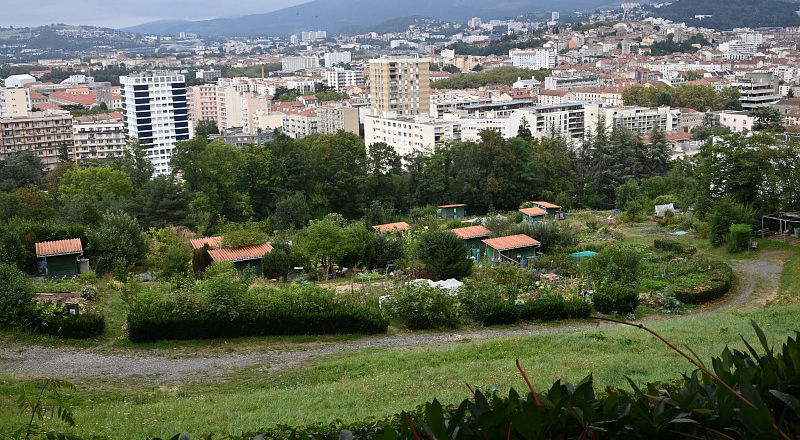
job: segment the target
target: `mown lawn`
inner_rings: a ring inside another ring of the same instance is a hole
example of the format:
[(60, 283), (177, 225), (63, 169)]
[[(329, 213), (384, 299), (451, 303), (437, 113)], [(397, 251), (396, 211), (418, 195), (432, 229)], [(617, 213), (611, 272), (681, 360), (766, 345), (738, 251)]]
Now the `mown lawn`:
[[(78, 426), (72, 431), (87, 437), (98, 435), (116, 439), (143, 439), (150, 435), (171, 435), (183, 431), (194, 437), (204, 433), (230, 433), (278, 424), (326, 423), (337, 419), (352, 421), (381, 417), (418, 405), (437, 396), (443, 402), (457, 403), (468, 395), (465, 383), (486, 387), (494, 386), (523, 388), (524, 384), (513, 364), (518, 356), (536, 388), (543, 388), (560, 379), (576, 382), (592, 372), (599, 390), (606, 386), (626, 386), (625, 375), (636, 381), (673, 380), (692, 366), (642, 330), (625, 327), (609, 326), (589, 330), (477, 342), (466, 340), (448, 347), (407, 350), (381, 349), (317, 359), (304, 368), (269, 376), (251, 371), (241, 371), (225, 384), (192, 383), (155, 388), (143, 388), (134, 381), (87, 382), (76, 394)], [(679, 345), (688, 344), (705, 360), (719, 353), (725, 345), (744, 348), (738, 334), (756, 340), (749, 323), (752, 318), (765, 330), (772, 344), (777, 344), (798, 330), (799, 303), (750, 311), (691, 316), (653, 323), (652, 327)], [(0, 408), (13, 408), (17, 380), (6, 378), (0, 380)], [(22, 423), (23, 417), (13, 411), (0, 411), (0, 432), (7, 432)]]

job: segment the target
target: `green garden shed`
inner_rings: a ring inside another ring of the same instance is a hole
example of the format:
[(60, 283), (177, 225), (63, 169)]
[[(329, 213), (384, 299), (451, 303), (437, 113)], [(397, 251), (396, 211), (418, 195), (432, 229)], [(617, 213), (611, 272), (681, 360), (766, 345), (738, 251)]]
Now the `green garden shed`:
[(553, 215), (561, 213), (563, 207), (548, 202), (540, 201), (531, 202), (534, 206), (546, 211), (547, 215)]
[(524, 234), (502, 237), (481, 240), (486, 245), (487, 261), (493, 265), (498, 265), (503, 262), (519, 263), (522, 267), (527, 267), (529, 260), (535, 259), (541, 244), (540, 242)]
[(79, 274), (78, 261), (83, 253), (82, 244), (80, 238), (42, 242), (35, 244), (37, 258), (42, 259), (44, 268), (43, 274), (49, 278), (74, 278)]
[(532, 207), (518, 210), (523, 213), (523, 221), (530, 225), (534, 225), (539, 223), (545, 221), (547, 216), (547, 212), (543, 209), (536, 207)]
[(486, 245), (482, 242), (491, 236), (492, 232), (482, 225), (475, 226), (472, 226), (460, 228), (452, 229), (450, 231), (466, 242), (469, 252), (468, 257), (474, 257), (479, 260), (485, 256)]
[(439, 206), (437, 210), (437, 214), (440, 218), (445, 219), (455, 219), (464, 218), (466, 215), (466, 204), (450, 204), (448, 205), (443, 205)]

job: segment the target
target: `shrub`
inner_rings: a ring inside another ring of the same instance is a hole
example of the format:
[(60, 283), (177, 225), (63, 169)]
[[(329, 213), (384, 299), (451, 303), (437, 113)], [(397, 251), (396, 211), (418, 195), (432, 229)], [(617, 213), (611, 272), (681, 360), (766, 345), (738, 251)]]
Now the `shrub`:
[(225, 231), (222, 240), (221, 244), (223, 247), (234, 248), (264, 244), (267, 240), (267, 235), (263, 232), (254, 227), (248, 226), (234, 226)]
[(0, 311), (0, 327), (17, 327), (26, 325), (31, 317), (34, 305), (33, 301), (34, 295), (32, 285), (22, 272), (15, 267), (9, 264), (0, 264)]
[(279, 246), (274, 246), (272, 251), (264, 255), (261, 262), (263, 274), (269, 278), (274, 278), (278, 279), (282, 278), (286, 280), (291, 269), (291, 263), (289, 255), (287, 251), (288, 246), (283, 245)]
[(586, 319), (591, 315), (592, 309), (592, 305), (580, 298), (565, 300), (563, 318), (568, 319)]
[(657, 304), (661, 312), (667, 314), (683, 314), (683, 304), (676, 298), (674, 290), (670, 288), (664, 288), (659, 293), (657, 299)]
[(125, 265), (126, 269), (142, 261), (146, 255), (148, 248), (145, 234), (140, 230), (139, 225), (135, 218), (125, 213), (109, 213), (103, 216), (99, 225), (88, 232), (88, 250), (96, 262), (95, 266), (100, 273), (116, 270)]
[(533, 321), (532, 320), (548, 321), (560, 319), (565, 316), (566, 306), (566, 301), (562, 296), (548, 293), (537, 297), (530, 300), (525, 303), (521, 311), (521, 316), (523, 320)]
[(473, 261), (466, 258), (468, 249), (464, 241), (451, 232), (433, 230), (425, 233), (419, 239), (419, 248), (420, 258), (426, 270), (430, 271), (437, 279), (462, 278), (469, 276), (473, 267)]
[(634, 287), (620, 283), (609, 283), (601, 286), (593, 295), (593, 307), (599, 312), (606, 314), (610, 314), (614, 313), (621, 314), (627, 314), (634, 313), (638, 305), (638, 293)]
[(89, 301), (95, 301), (99, 296), (99, 290), (96, 286), (90, 285), (86, 285), (81, 288), (80, 293), (81, 298), (83, 298)]
[(411, 283), (393, 290), (390, 301), (385, 305), (385, 310), (389, 316), (401, 322), (410, 329), (454, 328), (458, 325), (459, 319), (455, 296), (447, 295), (444, 289)]
[(90, 283), (96, 281), (98, 278), (97, 272), (92, 269), (91, 269), (86, 272), (82, 273), (78, 276), (78, 280), (81, 282), (86, 283)]
[(708, 220), (709, 226), (709, 240), (716, 246), (723, 243), (730, 232), (730, 226), (734, 224), (752, 224), (755, 216), (753, 209), (737, 202), (733, 199), (729, 197), (724, 197), (716, 202), (710, 215)]
[(593, 217), (593, 218), (588, 219), (586, 222), (586, 226), (590, 231), (595, 232), (600, 229), (601, 225), (601, 223), (598, 219)]
[(676, 209), (679, 207), (678, 197), (672, 194), (666, 194), (658, 196), (654, 199), (653, 204), (656, 205), (664, 205), (672, 203)]
[(692, 246), (680, 242), (675, 240), (663, 239), (655, 239), (653, 246), (656, 249), (668, 252), (672, 252), (676, 254), (685, 255), (691, 255), (696, 252), (696, 248)]
[(169, 279), (176, 275), (186, 276), (192, 269), (191, 263), (193, 258), (192, 248), (189, 242), (192, 233), (184, 228), (163, 228), (161, 229), (152, 229), (148, 232), (151, 238), (149, 251), (147, 261), (149, 268), (158, 274), (161, 279)]
[(536, 239), (541, 243), (541, 251), (546, 253), (557, 247), (569, 247), (574, 246), (579, 242), (576, 233), (571, 227), (563, 225), (559, 223), (547, 221), (532, 225), (525, 223), (521, 224), (514, 228), (513, 234), (524, 234)]
[(204, 273), (204, 278), (212, 278), (221, 275), (225, 274), (232, 275), (236, 273), (236, 269), (233, 262), (227, 261), (212, 262), (206, 269)]
[(98, 314), (90, 314), (72, 315), (63, 311), (59, 311), (48, 315), (36, 329), (37, 332), (43, 333), (64, 338), (82, 339), (95, 337), (101, 335), (105, 329), (105, 320), (103, 316)]
[(589, 262), (587, 268), (589, 273), (597, 283), (620, 283), (629, 284), (635, 286), (639, 278), (640, 262), (642, 254), (641, 249), (635, 246), (625, 245), (612, 245), (604, 248), (594, 257)]
[(468, 279), (459, 291), (458, 298), (462, 309), (467, 317), (485, 326), (504, 324), (511, 324), (519, 321), (519, 312), (514, 302), (503, 297), (502, 288), (497, 284), (489, 282), (477, 282), (476, 280)]
[(750, 237), (752, 233), (752, 227), (747, 224), (734, 224), (730, 226), (727, 238), (727, 246), (728, 252), (734, 253), (744, 251), (748, 249)]

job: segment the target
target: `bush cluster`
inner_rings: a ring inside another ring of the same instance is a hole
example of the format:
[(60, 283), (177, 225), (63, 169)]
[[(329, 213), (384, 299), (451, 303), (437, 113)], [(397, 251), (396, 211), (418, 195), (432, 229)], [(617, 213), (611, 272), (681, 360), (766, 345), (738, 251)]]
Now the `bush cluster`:
[(580, 299), (566, 299), (562, 296), (548, 293), (529, 300), (524, 304), (520, 313), (523, 320), (534, 321), (532, 320), (547, 321), (562, 319), (585, 319), (591, 314), (592, 308), (590, 304)]
[(507, 298), (500, 285), (490, 282), (480, 282), (469, 278), (459, 291), (458, 299), (465, 315), (470, 319), (485, 326), (511, 324), (519, 321), (519, 312), (514, 302)]
[(98, 314), (88, 314), (72, 315), (60, 309), (58, 312), (50, 314), (43, 318), (40, 323), (36, 327), (36, 331), (42, 333), (65, 338), (91, 338), (101, 335), (105, 330), (106, 323), (104, 317)]
[(686, 244), (675, 240), (663, 239), (655, 239), (653, 246), (655, 249), (673, 253), (681, 255), (691, 255), (696, 252), (696, 248), (692, 246)]
[(223, 273), (186, 290), (165, 294), (145, 290), (137, 293), (129, 299), (128, 334), (130, 341), (139, 342), (167, 339), (186, 339), (270, 335), (307, 334), (337, 334), (358, 333), (371, 334), (385, 332), (388, 325), (378, 308), (349, 303), (337, 297), (333, 291), (315, 285), (293, 286), (279, 289), (249, 290), (244, 282), (234, 280), (229, 273)]
[(445, 289), (410, 283), (394, 289), (389, 300), (385, 303), (384, 307), (389, 317), (401, 322), (410, 329), (416, 330), (438, 328), (453, 328), (459, 325), (459, 312), (456, 297), (448, 294)]
[(612, 283), (603, 285), (593, 294), (593, 304), (596, 311), (606, 314), (618, 313), (616, 314), (627, 314), (634, 313), (638, 305), (638, 293), (635, 287), (621, 283)]

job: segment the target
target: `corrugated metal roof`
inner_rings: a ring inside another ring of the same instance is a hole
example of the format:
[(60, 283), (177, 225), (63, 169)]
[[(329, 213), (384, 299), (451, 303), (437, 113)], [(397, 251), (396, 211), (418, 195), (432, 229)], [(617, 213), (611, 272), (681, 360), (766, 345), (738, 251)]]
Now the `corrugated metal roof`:
[(548, 202), (540, 201), (534, 201), (533, 204), (546, 208), (551, 209), (557, 209), (562, 207)]
[(273, 248), (269, 243), (264, 243), (259, 245), (239, 247), (240, 248), (227, 248), (213, 249), (208, 251), (209, 256), (215, 261), (229, 261), (234, 262), (250, 260), (261, 258), (264, 255), (271, 252)]
[(78, 237), (74, 239), (70, 239), (44, 242), (35, 243), (37, 257), (43, 257), (68, 254), (77, 253), (82, 253), (83, 251), (81, 241)]
[(495, 249), (501, 251), (526, 247), (539, 246), (540, 242), (524, 234), (482, 240), (482, 242)]
[(396, 230), (404, 231), (409, 229), (410, 225), (405, 222), (394, 222), (396, 223), (391, 223), (371, 226), (374, 228), (382, 232), (387, 232), (391, 231)]
[(490, 236), (492, 232), (485, 227), (480, 225), (476, 226), (473, 226), (453, 229), (449, 230), (462, 239), (469, 239), (479, 237)]
[(533, 208), (520, 209), (519, 211), (529, 216), (533, 217), (546, 215), (547, 213), (546, 211), (540, 208), (536, 207), (531, 207)]
[(212, 249), (220, 248), (221, 246), (222, 236), (216, 236), (212, 237), (207, 237), (189, 240), (193, 249), (200, 249), (204, 247), (204, 245), (208, 244), (209, 248)]

